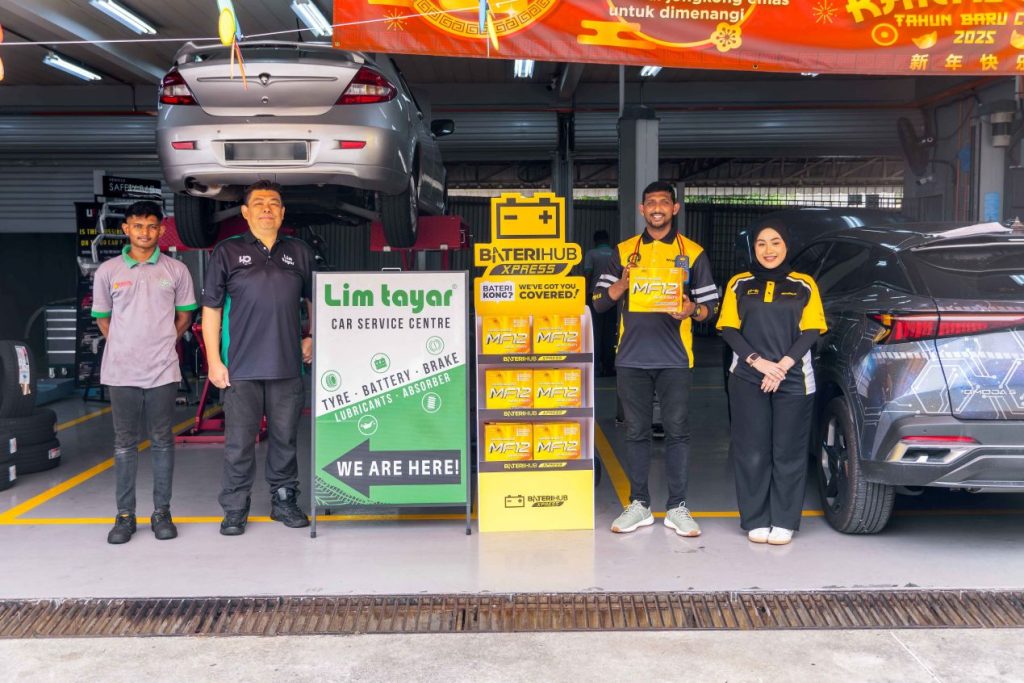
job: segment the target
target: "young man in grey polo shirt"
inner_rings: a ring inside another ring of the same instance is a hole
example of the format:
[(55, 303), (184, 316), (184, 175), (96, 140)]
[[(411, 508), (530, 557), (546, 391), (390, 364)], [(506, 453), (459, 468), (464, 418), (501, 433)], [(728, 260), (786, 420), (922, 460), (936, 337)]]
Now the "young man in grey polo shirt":
[(127, 543), (136, 530), (135, 489), (142, 416), (144, 411), (150, 438), (154, 487), (154, 511), (151, 517), (151, 527), (157, 539), (166, 540), (178, 536), (170, 512), (174, 455), (173, 416), (177, 386), (181, 378), (175, 344), (191, 321), (191, 312), (197, 308), (192, 279), (185, 265), (159, 252), (158, 242), (164, 231), (162, 210), (155, 202), (139, 201), (128, 208), (122, 228), (130, 241), (120, 256), (109, 260), (99, 266), (94, 279), (92, 314), (106, 340), (101, 369), (101, 381), (109, 387), (115, 436), (115, 461), (117, 516), (107, 539), (110, 544)]

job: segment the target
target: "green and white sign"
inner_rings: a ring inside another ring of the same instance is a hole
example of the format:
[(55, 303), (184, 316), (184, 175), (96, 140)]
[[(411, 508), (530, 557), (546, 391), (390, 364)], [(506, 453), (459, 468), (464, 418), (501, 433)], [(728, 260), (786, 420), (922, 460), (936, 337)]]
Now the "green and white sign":
[(428, 506), (466, 504), (468, 479), (467, 273), (463, 272), (384, 272), (380, 273), (319, 273), (315, 274), (313, 436), (313, 488), (316, 507), (335, 508), (347, 505)]

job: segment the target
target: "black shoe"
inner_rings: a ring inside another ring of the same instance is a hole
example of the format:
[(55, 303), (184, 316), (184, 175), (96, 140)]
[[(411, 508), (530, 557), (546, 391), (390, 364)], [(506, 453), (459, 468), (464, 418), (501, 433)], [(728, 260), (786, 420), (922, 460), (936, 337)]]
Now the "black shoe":
[(176, 527), (173, 522), (169, 509), (158, 509), (151, 515), (151, 528), (158, 540), (169, 540), (177, 537), (178, 533)]
[(228, 536), (235, 536), (244, 534), (247, 522), (250, 506), (250, 501), (247, 497), (245, 509), (240, 510), (226, 511), (225, 516), (220, 526), (220, 534)]
[(136, 517), (133, 513), (119, 513), (115, 520), (114, 526), (108, 534), (107, 541), (111, 544), (120, 544), (127, 543), (135, 532), (137, 528)]
[(271, 519), (282, 523), (291, 528), (300, 528), (309, 526), (309, 519), (297, 504), (297, 492), (287, 488), (280, 488), (272, 494)]

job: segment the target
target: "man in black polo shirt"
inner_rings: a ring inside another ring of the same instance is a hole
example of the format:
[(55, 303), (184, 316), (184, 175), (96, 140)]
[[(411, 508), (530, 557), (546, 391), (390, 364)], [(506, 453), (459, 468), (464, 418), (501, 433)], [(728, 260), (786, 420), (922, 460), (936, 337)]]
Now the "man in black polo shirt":
[(218, 499), (225, 513), (220, 529), (222, 535), (239, 535), (245, 532), (255, 471), (255, 443), (263, 415), (267, 416), (269, 441), (265, 472), (272, 499), (271, 518), (294, 528), (307, 526), (310, 522), (298, 505), (297, 428), (305, 397), (301, 365), (312, 360), (312, 339), (301, 335), (300, 301), (311, 301), (313, 252), (303, 241), (278, 235), (285, 213), (279, 185), (261, 180), (247, 189), (241, 211), (251, 231), (219, 243), (211, 255), (203, 295), (203, 333), (211, 383), (223, 390), (226, 423), (222, 491)]

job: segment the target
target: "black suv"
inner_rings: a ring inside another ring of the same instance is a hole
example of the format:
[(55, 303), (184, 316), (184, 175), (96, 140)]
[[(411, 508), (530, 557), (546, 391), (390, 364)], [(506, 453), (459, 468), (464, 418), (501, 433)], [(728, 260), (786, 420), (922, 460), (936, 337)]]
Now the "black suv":
[(896, 487), (934, 486), (979, 491), (1024, 491), (1024, 232), (995, 224), (975, 225), (908, 224), (897, 227), (856, 229), (834, 232), (811, 242), (793, 260), (794, 270), (814, 276), (821, 292), (829, 328), (814, 351), (817, 393), (815, 442), (812, 447), (825, 514), (831, 526), (844, 533), (877, 533), (891, 516)]

